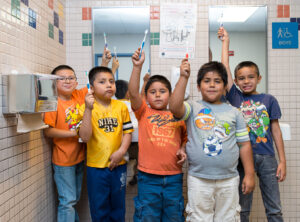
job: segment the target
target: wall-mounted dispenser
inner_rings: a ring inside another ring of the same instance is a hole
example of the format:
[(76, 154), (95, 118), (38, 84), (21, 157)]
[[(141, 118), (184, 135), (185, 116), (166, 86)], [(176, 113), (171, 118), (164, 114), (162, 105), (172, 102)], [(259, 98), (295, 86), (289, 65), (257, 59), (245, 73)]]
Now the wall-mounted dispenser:
[(45, 74), (15, 74), (5, 75), (5, 73), (2, 77), (3, 105), (3, 114), (26, 113), (38, 113), (43, 112), (56, 111), (57, 107), (57, 97), (56, 82), (57, 76), (53, 75)]
[(2, 80), (2, 98), (3, 114), (16, 114), (17, 122), (17, 133), (23, 133), (41, 129), (48, 127), (48, 125), (45, 125), (43, 121), (42, 112), (57, 111), (57, 95), (56, 82), (57, 76), (53, 75), (45, 74), (13, 74), (5, 75), (5, 74), (1, 76)]

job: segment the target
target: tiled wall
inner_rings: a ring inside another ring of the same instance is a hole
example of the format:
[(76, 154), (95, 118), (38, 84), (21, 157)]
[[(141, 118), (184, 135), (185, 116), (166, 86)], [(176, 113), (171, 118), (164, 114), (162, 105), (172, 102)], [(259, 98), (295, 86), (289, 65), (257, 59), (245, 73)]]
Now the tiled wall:
[[(79, 81), (81, 85), (85, 84), (84, 72), (92, 67), (92, 46), (83, 43), (83, 33), (92, 33), (90, 7), (125, 6), (131, 6), (150, 5), (152, 10), (150, 26), (151, 33), (159, 33), (159, 5), (166, 2), (197, 3), (198, 7), (197, 32), (196, 34), (197, 44), (195, 59), (191, 60), (192, 75), (191, 96), (193, 100), (199, 98), (195, 82), (197, 70), (204, 63), (208, 61), (208, 5), (260, 5), (264, 4), (268, 6), (268, 92), (276, 96), (282, 108), (283, 116), (282, 121), (291, 124), (293, 140), (285, 142), (287, 161), (287, 178), (285, 182), (280, 184), (281, 196), (285, 221), (297, 221), (300, 215), (300, 168), (298, 147), (300, 130), (300, 85), (300, 76), (297, 72), (300, 68), (300, 50), (273, 50), (271, 43), (271, 28), (272, 22), (285, 22), (290, 21), (290, 17), (300, 18), (300, 0), (294, 0), (172, 0), (133, 0), (129, 1), (97, 0), (1, 0), (0, 9), (0, 75), (16, 70), (20, 72), (37, 72), (48, 73), (57, 65), (65, 62), (73, 67), (79, 76)], [(41, 130), (23, 134), (16, 134), (16, 119), (14, 115), (6, 116), (0, 111), (0, 221), (55, 221), (55, 189), (53, 184), (51, 164), (51, 150), (47, 141), (43, 138)], [(151, 46), (151, 69), (153, 73), (160, 73), (170, 77), (170, 66), (176, 66), (180, 64), (180, 59), (159, 59), (158, 55), (159, 47), (157, 39)], [(253, 202), (252, 221), (265, 221), (264, 210), (258, 189), (256, 189)], [(89, 221), (87, 198), (84, 194), (79, 206), (80, 214), (82, 221)], [(133, 212), (132, 199), (136, 192), (136, 188), (129, 188), (128, 193), (128, 210), (127, 221), (131, 221)], [(291, 8), (288, 12), (286, 4)], [(3, 103), (0, 99), (0, 108)]]
[[(51, 149), (48, 141), (44, 139), (42, 131), (35, 131), (28, 133), (20, 134), (16, 133), (16, 125), (17, 121), (15, 115), (2, 115), (2, 98), (0, 100), (0, 222), (15, 221), (26, 221), (30, 222), (35, 221), (55, 221), (56, 207), (55, 189), (52, 176), (51, 159)], [(0, 79), (3, 74), (16, 70), (20, 73), (29, 72), (50, 73), (53, 68), (57, 65), (66, 62), (66, 48), (63, 42), (63, 34), (65, 31), (65, 18), (63, 12), (65, 5), (65, 0), (42, 0), (1, 0), (0, 5)], [(0, 80), (0, 98), (2, 94), (2, 86)], [(54, 12), (58, 14), (54, 23)], [(24, 91), (26, 94), (26, 87), (20, 86)]]
[[(287, 159), (287, 178), (285, 182), (280, 184), (281, 197), (285, 221), (297, 221), (300, 216), (300, 191), (300, 169), (300, 151), (298, 146), (300, 130), (300, 113), (298, 104), (300, 101), (300, 77), (297, 73), (300, 69), (300, 49), (288, 50), (272, 50), (271, 32), (272, 22), (286, 22), (290, 21), (290, 17), (300, 18), (300, 0), (294, 0), (216, 0), (136, 0), (126, 1), (121, 0), (117, 1), (67, 0), (67, 19), (66, 23), (67, 29), (66, 40), (67, 48), (67, 64), (73, 66), (82, 79), (81, 84), (85, 85), (85, 80), (83, 75), (85, 70), (89, 70), (92, 66), (92, 46), (82, 46), (82, 33), (90, 33), (92, 30), (92, 22), (83, 14), (83, 10), (88, 11), (86, 8), (97, 7), (135, 6), (146, 5), (152, 6), (151, 9), (150, 33), (160, 33), (159, 7), (161, 3), (197, 3), (198, 7), (197, 32), (196, 35), (196, 50), (195, 59), (191, 60), (192, 76), (191, 78), (192, 82), (190, 95), (195, 99), (199, 98), (196, 85), (196, 75), (197, 71), (202, 64), (208, 61), (208, 47), (209, 43), (208, 20), (208, 7), (211, 5), (268, 5), (268, 88), (270, 93), (276, 96), (282, 109), (283, 116), (281, 121), (290, 124), (292, 131), (292, 141), (285, 141), (285, 148)], [(152, 73), (160, 73), (170, 77), (170, 67), (180, 65), (180, 59), (160, 59), (158, 55), (159, 49), (159, 37), (156, 43), (152, 42), (151, 47), (151, 69)], [(257, 188), (255, 192), (251, 217), (251, 221), (266, 221), (264, 210), (257, 183)], [(132, 212), (132, 206), (130, 202), (128, 207)], [(129, 192), (135, 192), (131, 187)], [(127, 218), (128, 222), (132, 219)]]

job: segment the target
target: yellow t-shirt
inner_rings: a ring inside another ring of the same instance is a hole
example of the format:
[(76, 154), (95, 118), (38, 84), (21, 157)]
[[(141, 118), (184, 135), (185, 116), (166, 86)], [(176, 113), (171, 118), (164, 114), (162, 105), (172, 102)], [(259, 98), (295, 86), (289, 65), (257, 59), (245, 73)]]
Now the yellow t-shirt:
[[(109, 159), (112, 154), (113, 153), (118, 150), (121, 144), (123, 135), (124, 134), (133, 132), (133, 127), (130, 118), (128, 110), (126, 104), (120, 101), (112, 99), (109, 107), (105, 107), (95, 101), (93, 110), (92, 111), (92, 135), (90, 139), (87, 144), (87, 166), (91, 167), (102, 168), (108, 167), (110, 163)], [(82, 117), (85, 109), (85, 105), (81, 105), (79, 113)], [(127, 162), (123, 159), (120, 163), (120, 165), (124, 164)]]

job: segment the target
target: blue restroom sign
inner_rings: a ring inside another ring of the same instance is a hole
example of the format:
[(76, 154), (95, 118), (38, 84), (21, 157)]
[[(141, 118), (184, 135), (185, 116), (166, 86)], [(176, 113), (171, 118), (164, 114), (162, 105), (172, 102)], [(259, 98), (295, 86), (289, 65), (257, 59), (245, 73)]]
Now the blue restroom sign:
[(274, 22), (273, 24), (272, 22), (272, 49), (277, 49), (298, 48), (298, 23), (291, 22), (279, 23)]

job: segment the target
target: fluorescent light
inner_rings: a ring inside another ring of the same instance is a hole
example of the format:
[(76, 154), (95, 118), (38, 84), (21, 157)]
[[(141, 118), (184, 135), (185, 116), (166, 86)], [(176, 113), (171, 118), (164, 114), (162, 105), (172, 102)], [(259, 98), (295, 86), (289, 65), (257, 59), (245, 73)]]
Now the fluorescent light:
[(228, 22), (244, 22), (259, 8), (257, 7), (235, 7), (227, 8), (225, 7), (221, 9), (221, 12), (218, 21), (219, 23)]

